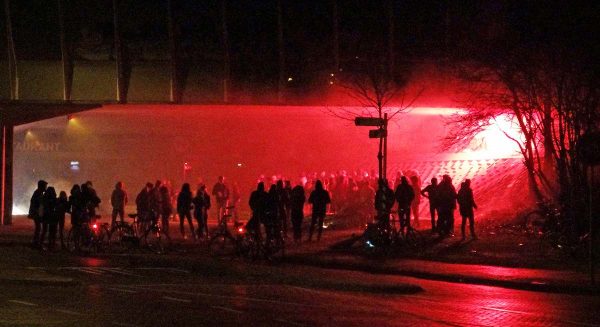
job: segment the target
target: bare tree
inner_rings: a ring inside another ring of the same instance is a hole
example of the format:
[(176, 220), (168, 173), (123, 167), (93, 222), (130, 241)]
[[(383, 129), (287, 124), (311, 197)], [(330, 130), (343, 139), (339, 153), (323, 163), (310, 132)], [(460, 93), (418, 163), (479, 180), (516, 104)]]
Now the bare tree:
[(535, 46), (530, 39), (522, 41), (507, 32), (500, 37), (489, 40), (477, 40), (461, 46), (461, 57), (454, 57), (455, 72), (465, 83), (468, 96), (463, 102), (465, 114), (452, 117), (450, 133), (444, 141), (445, 148), (465, 146), (475, 135), (490, 125), (501, 115), (514, 120), (522, 136), (517, 138), (505, 135), (519, 146), (529, 177), (531, 189), (539, 198), (544, 197), (554, 199), (563, 209), (565, 219), (571, 219), (582, 227), (586, 205), (587, 174), (578, 157), (576, 146), (580, 137), (587, 132), (600, 130), (600, 70), (597, 62), (598, 48), (585, 43), (586, 38), (581, 38), (578, 45), (560, 38), (535, 39)]
[(336, 82), (343, 89), (345, 94), (357, 102), (358, 106), (346, 107), (326, 108), (327, 112), (333, 116), (341, 119), (353, 121), (357, 116), (383, 118), (387, 112), (388, 120), (392, 120), (399, 114), (408, 112), (414, 102), (422, 92), (422, 90), (411, 96), (407, 99), (408, 95), (405, 88), (410, 75), (407, 70), (394, 74), (388, 67), (387, 63), (383, 60), (356, 60), (353, 65), (345, 69), (343, 73), (339, 76)]

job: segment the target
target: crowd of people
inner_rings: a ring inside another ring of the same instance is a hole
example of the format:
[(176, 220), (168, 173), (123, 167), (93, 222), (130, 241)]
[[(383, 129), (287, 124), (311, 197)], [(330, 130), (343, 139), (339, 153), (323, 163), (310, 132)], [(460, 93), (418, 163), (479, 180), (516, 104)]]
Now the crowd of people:
[(46, 236), (48, 241), (47, 247), (50, 251), (56, 249), (56, 238), (58, 232), (61, 248), (65, 247), (64, 229), (66, 213), (70, 214), (72, 227), (76, 229), (84, 222), (88, 221), (92, 218), (96, 217), (96, 211), (101, 201), (93, 187), (92, 181), (88, 181), (80, 185), (76, 184), (71, 189), (69, 198), (65, 191), (61, 191), (58, 196), (54, 187), (48, 185), (46, 181), (40, 180), (32, 196), (28, 213), (28, 218), (32, 219), (34, 223), (34, 232), (32, 244), (36, 248), (42, 248), (45, 242)]
[(443, 175), (440, 184), (435, 177), (431, 179), (431, 184), (421, 189), (418, 177), (412, 176), (409, 180), (406, 176), (402, 176), (394, 192), (385, 180), (380, 180), (379, 185), (375, 198), (375, 207), (379, 221), (387, 224), (394, 205), (396, 202), (401, 234), (406, 232), (411, 226), (411, 211), (417, 225), (419, 220), (418, 214), (421, 196), (428, 197), (431, 220), (431, 230), (438, 233), (442, 236), (454, 236), (454, 212), (458, 206), (462, 221), (461, 228), (462, 240), (466, 238), (465, 231), (466, 223), (468, 219), (472, 239), (477, 239), (474, 227), (474, 209), (477, 208), (470, 185), (471, 181), (467, 179), (462, 183), (458, 193), (456, 190), (449, 175)]
[[(454, 235), (454, 212), (457, 206), (463, 219), (461, 230), (464, 239), (466, 221), (470, 224), (471, 237), (475, 238), (473, 209), (477, 209), (469, 179), (465, 180), (457, 193), (449, 175), (444, 175), (439, 185), (436, 178), (432, 178), (431, 183), (422, 189), (418, 173), (411, 171), (405, 174), (398, 172), (391, 185), (387, 180), (379, 179), (373, 172), (359, 171), (349, 174), (344, 170), (336, 173), (303, 175), (293, 187), (289, 180), (273, 177), (267, 190), (265, 177), (259, 178), (256, 190), (250, 195), (249, 204), (252, 213), (247, 226), (251, 230), (263, 224), (269, 238), (278, 229), (287, 234), (288, 224), (292, 225), (294, 241), (300, 242), (302, 238), (302, 227), (307, 204), (312, 207), (308, 240), (312, 240), (316, 228), (317, 234), (316, 239), (320, 241), (325, 215), (329, 212), (334, 213), (341, 218), (358, 217), (360, 226), (373, 217), (373, 210), (380, 221), (387, 223), (392, 209), (396, 205), (401, 232), (405, 233), (411, 226), (411, 218), (415, 227), (419, 227), (419, 208), (422, 196), (429, 199), (432, 231), (445, 235)], [(179, 220), (181, 238), (188, 239), (185, 226), (187, 221), (190, 237), (197, 239), (208, 238), (208, 213), (213, 203), (215, 216), (219, 224), (225, 213), (237, 220), (241, 196), (237, 182), (230, 187), (226, 184), (224, 176), (219, 176), (210, 193), (205, 184), (199, 184), (193, 193), (189, 183), (184, 183), (178, 193), (173, 192), (169, 182), (147, 183), (137, 195), (135, 199), (137, 215), (141, 221), (160, 221), (164, 231), (169, 232), (169, 221), (175, 212)], [(57, 196), (55, 189), (42, 179), (32, 196), (28, 217), (34, 221), (33, 245), (40, 248), (48, 236), (48, 249), (55, 249), (57, 232), (63, 248), (65, 214), (70, 213), (72, 226), (76, 227), (96, 216), (96, 210), (101, 201), (90, 181), (72, 187), (70, 197), (63, 191)], [(123, 223), (125, 216), (125, 206), (129, 203), (128, 195), (122, 182), (117, 182), (110, 198), (112, 208), (111, 227), (119, 218)]]

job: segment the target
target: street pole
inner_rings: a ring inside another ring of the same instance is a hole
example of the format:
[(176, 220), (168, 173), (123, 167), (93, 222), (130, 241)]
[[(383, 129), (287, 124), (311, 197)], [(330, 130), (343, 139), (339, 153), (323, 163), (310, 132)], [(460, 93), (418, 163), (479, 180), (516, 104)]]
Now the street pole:
[(383, 137), (380, 137), (379, 140), (379, 145), (377, 159), (378, 157), (378, 178), (381, 180), (383, 180), (383, 155), (382, 151), (383, 145)]
[(383, 127), (384, 133), (384, 152), (383, 157), (384, 155), (383, 168), (383, 176), (384, 180), (387, 180), (387, 126), (388, 122), (387, 113), (385, 113), (384, 116), (384, 123)]

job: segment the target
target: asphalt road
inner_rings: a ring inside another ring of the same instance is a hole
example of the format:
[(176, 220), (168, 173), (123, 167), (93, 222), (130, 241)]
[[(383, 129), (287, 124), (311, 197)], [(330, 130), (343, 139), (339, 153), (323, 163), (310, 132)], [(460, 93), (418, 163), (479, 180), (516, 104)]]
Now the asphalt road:
[[(204, 325), (219, 326), (247, 325), (252, 326), (449, 326), (600, 326), (596, 312), (600, 305), (600, 297), (529, 292), (492, 287), (431, 281), (397, 276), (374, 275), (365, 273), (260, 263), (256, 264), (191, 255), (153, 256), (115, 256), (104, 258), (80, 258), (54, 253), (56, 260), (51, 256), (40, 265), (31, 264), (23, 268), (23, 274), (50, 276), (50, 282), (37, 282), (1, 283), (0, 288), (0, 324), (10, 326), (196, 326)], [(405, 293), (401, 285), (419, 285), (424, 291)]]

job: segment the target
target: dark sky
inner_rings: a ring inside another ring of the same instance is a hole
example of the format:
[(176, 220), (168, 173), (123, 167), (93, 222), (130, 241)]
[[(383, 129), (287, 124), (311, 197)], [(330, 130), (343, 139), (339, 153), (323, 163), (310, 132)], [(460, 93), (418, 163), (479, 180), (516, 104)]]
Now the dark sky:
[[(460, 51), (460, 44), (466, 40), (482, 38), (517, 41), (534, 47), (541, 42), (557, 42), (562, 46), (589, 48), (597, 46), (599, 7), (598, 1), (579, 2), (563, 1), (515, 1), (501, 0), (479, 1), (434, 1), (398, 0), (393, 2), (394, 27), (395, 37), (394, 48), (399, 58), (409, 60), (439, 57), (450, 51)], [(227, 22), (229, 30), (233, 74), (252, 77), (260, 80), (272, 78), (277, 75), (277, 13), (276, 0), (231, 1), (227, 2)], [(333, 66), (332, 48), (333, 44), (332, 20), (333, 0), (294, 1), (282, 0), (286, 65), (291, 74), (301, 79), (314, 80), (313, 73), (324, 71)], [(222, 62), (221, 0), (172, 0), (182, 55), (194, 64), (211, 66)], [(386, 52), (388, 24), (386, 6), (388, 0), (337, 0), (339, 10), (340, 50), (342, 61)], [(41, 0), (11, 0), (11, 9), (17, 57), (21, 59), (60, 59), (60, 54), (57, 1)], [(168, 59), (167, 9), (166, 0), (121, 0), (119, 5), (122, 32), (131, 60)], [(108, 59), (113, 49), (112, 0), (64, 0), (68, 40), (78, 59)], [(6, 43), (1, 41), (0, 50), (6, 54)], [(1, 27), (4, 36), (4, 18)]]

